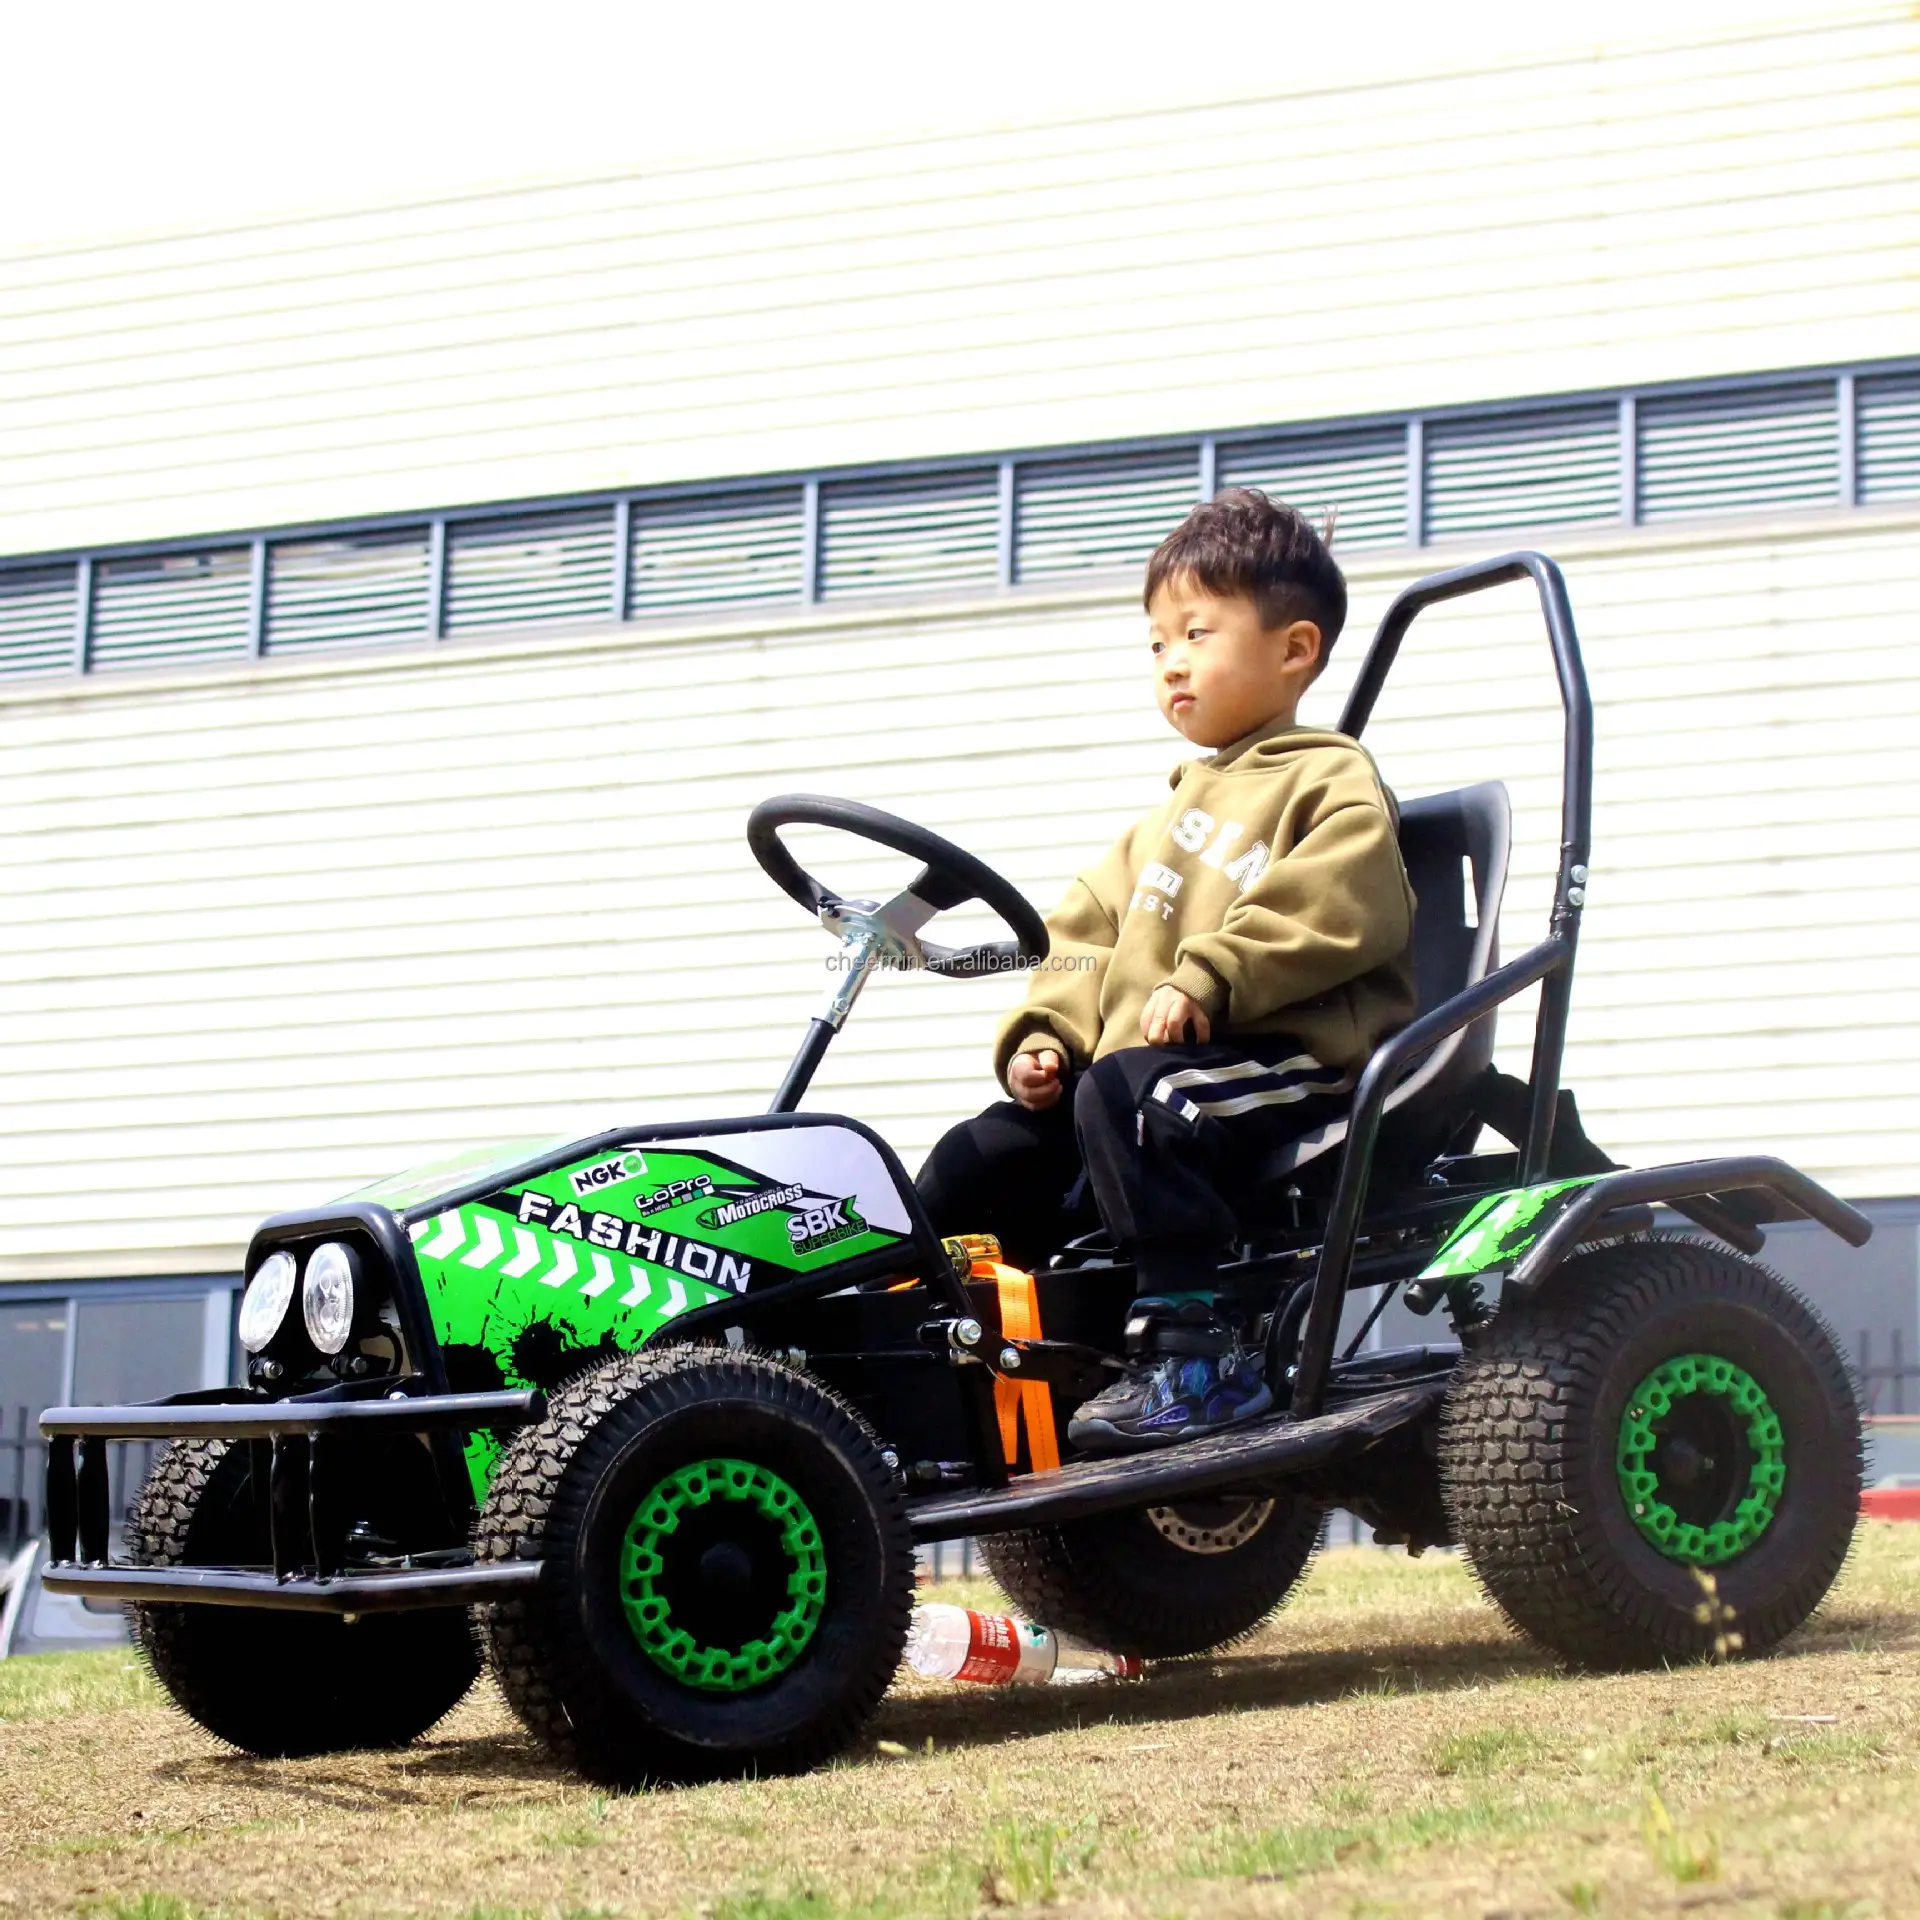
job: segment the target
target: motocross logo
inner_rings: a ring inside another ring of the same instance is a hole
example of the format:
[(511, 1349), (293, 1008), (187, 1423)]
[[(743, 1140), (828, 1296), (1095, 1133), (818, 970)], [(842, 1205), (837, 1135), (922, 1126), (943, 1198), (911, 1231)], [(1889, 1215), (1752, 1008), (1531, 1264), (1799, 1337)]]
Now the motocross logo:
[(801, 1198), (804, 1190), (800, 1185), (792, 1184), (767, 1189), (725, 1202), (698, 1215), (697, 1220), (701, 1227), (712, 1230), (733, 1226), (756, 1215), (773, 1209), (790, 1207)]

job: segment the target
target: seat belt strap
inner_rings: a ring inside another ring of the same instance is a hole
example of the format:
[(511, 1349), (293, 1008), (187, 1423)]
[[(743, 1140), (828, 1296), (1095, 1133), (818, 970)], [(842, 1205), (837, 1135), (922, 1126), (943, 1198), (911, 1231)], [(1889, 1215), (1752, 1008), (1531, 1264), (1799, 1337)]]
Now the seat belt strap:
[[(1020, 1417), (1024, 1411), (1031, 1468), (1035, 1473), (1058, 1470), (1060, 1462), (1051, 1391), (1041, 1380), (1016, 1380), (995, 1376), (994, 1396), (1004, 1456), (1010, 1468), (1018, 1459)], [(1042, 1337), (1036, 1279), (1029, 1273), (998, 1261), (992, 1263), (992, 1276), (997, 1288), (1002, 1336), (1011, 1339), (1038, 1339)]]

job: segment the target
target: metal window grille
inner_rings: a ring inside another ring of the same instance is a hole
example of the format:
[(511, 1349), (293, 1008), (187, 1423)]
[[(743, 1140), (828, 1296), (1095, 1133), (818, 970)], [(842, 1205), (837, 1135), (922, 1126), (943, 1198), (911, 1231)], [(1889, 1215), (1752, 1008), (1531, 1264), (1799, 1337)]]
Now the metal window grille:
[(992, 587), (998, 579), (998, 469), (983, 470), (834, 484), (821, 488), (819, 584), (821, 599)]
[(1016, 474), (1014, 579), (1028, 583), (1086, 573), (1108, 572), (1140, 567), (1198, 498), (1199, 456), (1197, 445), (1185, 449), (1020, 464)]
[(77, 601), (77, 568), (68, 566), (0, 573), (0, 676), (29, 675), (70, 670), (74, 663)]
[(103, 560), (96, 568), (89, 665), (102, 671), (243, 658), (249, 653), (252, 554), (247, 546), (196, 552), (177, 552)]
[(1920, 373), (1861, 380), (1856, 385), (1857, 447), (1859, 500), (1865, 503), (1920, 497)]
[(269, 548), (264, 648), (272, 654), (313, 652), (423, 636), (427, 630), (430, 569), (428, 528), (276, 544)]
[(609, 619), (615, 571), (615, 516), (611, 506), (456, 523), (447, 528), (445, 631), (452, 633), (489, 628)]
[(1920, 367), (1787, 376), (1378, 422), (1268, 430), (1215, 440), (984, 460), (970, 468), (718, 483), (698, 493), (547, 503), (523, 511), (371, 529), (349, 525), (277, 540), (266, 534), (198, 550), (17, 559), (0, 568), (0, 677), (236, 659), (481, 629), (679, 615), (743, 605), (964, 591), (1134, 572), (1205, 487), (1254, 484), (1314, 514), (1337, 508), (1339, 544), (1348, 549), (1619, 519), (1647, 520), (1920, 498)]
[(1403, 544), (1407, 539), (1406, 433), (1396, 426), (1356, 433), (1289, 437), (1257, 442), (1221, 444), (1218, 455), (1218, 478), (1220, 486), (1253, 486), (1297, 508), (1319, 525), (1330, 511), (1336, 515), (1336, 549)]
[(1618, 407), (1606, 405), (1430, 423), (1424, 436), (1426, 536), (1434, 538), (1616, 519), (1621, 509)]
[(798, 486), (784, 489), (636, 504), (632, 513), (628, 614), (633, 617), (798, 599), (803, 585), (803, 497)]
[(1648, 522), (1785, 507), (1830, 505), (1838, 502), (1840, 458), (1836, 385), (1823, 381), (1639, 401), (1639, 518)]

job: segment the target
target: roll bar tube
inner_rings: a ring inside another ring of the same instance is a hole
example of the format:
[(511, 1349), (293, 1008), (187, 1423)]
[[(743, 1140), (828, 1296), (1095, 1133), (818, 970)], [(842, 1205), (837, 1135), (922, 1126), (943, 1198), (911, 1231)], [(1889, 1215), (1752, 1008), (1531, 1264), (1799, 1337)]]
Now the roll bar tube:
[(1563, 575), (1553, 560), (1534, 550), (1520, 550), (1426, 576), (1398, 594), (1380, 621), (1341, 715), (1340, 729), (1356, 739), (1363, 733), (1414, 619), (1431, 606), (1504, 584), (1531, 579), (1544, 617), (1563, 708), (1563, 763), (1560, 855), (1547, 939), (1417, 1020), (1374, 1050), (1356, 1089), (1295, 1373), (1292, 1413), (1306, 1419), (1321, 1409), (1341, 1309), (1350, 1281), (1360, 1222), (1387, 1097), (1407, 1069), (1431, 1048), (1536, 982), (1542, 985), (1532, 1053), (1528, 1123), (1518, 1162), (1522, 1185), (1544, 1179), (1551, 1145), (1579, 929), (1589, 871), (1593, 764), (1593, 718), (1590, 692)]

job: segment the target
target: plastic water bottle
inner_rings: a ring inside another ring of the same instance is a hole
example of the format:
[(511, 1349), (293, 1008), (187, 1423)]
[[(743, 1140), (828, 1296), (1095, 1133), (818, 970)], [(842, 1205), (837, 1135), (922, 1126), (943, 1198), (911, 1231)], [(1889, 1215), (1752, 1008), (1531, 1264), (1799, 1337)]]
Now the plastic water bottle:
[(1008, 1615), (984, 1614), (950, 1604), (934, 1603), (914, 1607), (905, 1652), (908, 1663), (919, 1675), (994, 1685), (1078, 1684), (1110, 1678), (1138, 1678), (1142, 1669), (1138, 1658), (1101, 1651), (1043, 1626)]

